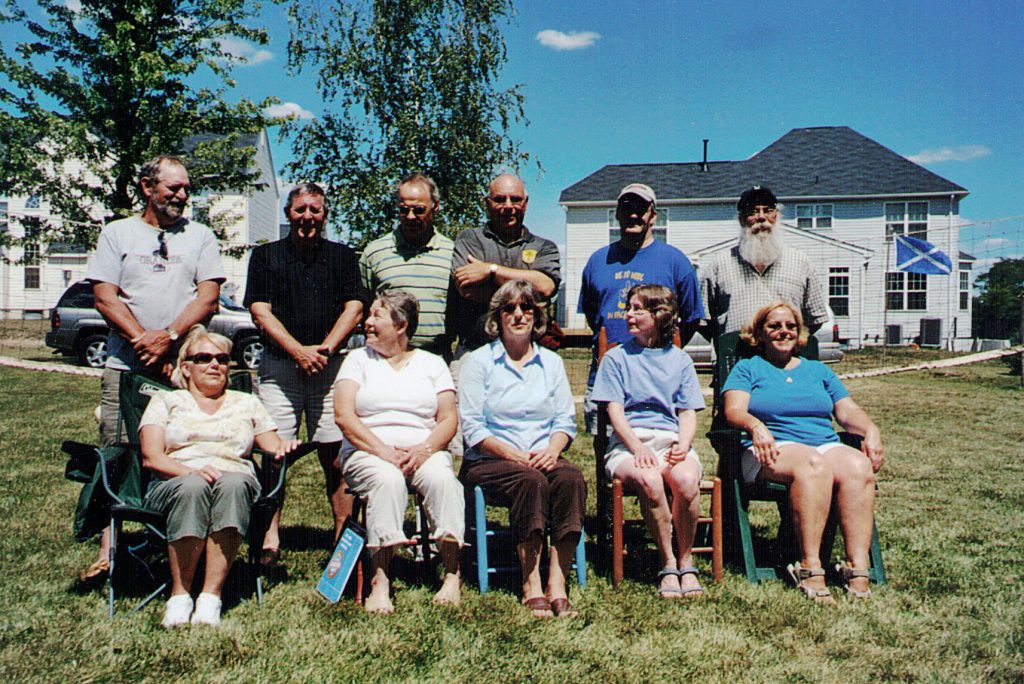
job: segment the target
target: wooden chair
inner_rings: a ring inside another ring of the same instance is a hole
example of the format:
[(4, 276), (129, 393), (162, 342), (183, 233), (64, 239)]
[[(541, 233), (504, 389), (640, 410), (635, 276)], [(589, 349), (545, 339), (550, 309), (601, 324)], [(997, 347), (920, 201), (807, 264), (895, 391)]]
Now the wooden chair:
[[(792, 516), (789, 504), (789, 487), (780, 483), (761, 481), (749, 486), (744, 482), (741, 471), (741, 458), (745, 450), (741, 442), (743, 432), (728, 426), (724, 414), (724, 405), (720, 389), (734, 366), (740, 359), (756, 354), (751, 347), (740, 340), (738, 333), (729, 333), (716, 338), (717, 359), (714, 369), (714, 394), (712, 427), (707, 436), (719, 456), (718, 474), (725, 488), (724, 511), (727, 531), (725, 541), (730, 558), (740, 561), (749, 582), (756, 583), (766, 579), (783, 578), (786, 564), (799, 558), (799, 547), (793, 531)], [(759, 562), (749, 519), (749, 506), (752, 501), (772, 502), (776, 505), (780, 518), (778, 534), (774, 547), (768, 546)], [(833, 548), (838, 522), (837, 506), (832, 506), (821, 545), (821, 565), (830, 571), (834, 564), (829, 558)], [(874, 525), (872, 534), (870, 580), (881, 585), (887, 582), (877, 529)], [(805, 358), (815, 360), (818, 356), (817, 340), (812, 335), (800, 354)], [(840, 440), (858, 449), (861, 437), (841, 431)]]
[[(635, 492), (626, 492), (622, 481), (618, 478), (608, 479), (604, 465), (604, 456), (608, 447), (608, 431), (610, 425), (606, 405), (602, 403), (597, 406), (597, 433), (594, 440), (597, 505), (597, 533), (598, 565), (606, 572), (610, 569), (613, 587), (619, 587), (624, 577), (624, 558), (626, 554), (626, 536), (632, 539), (646, 539), (646, 529), (643, 520), (624, 521), (623, 500), (624, 495), (636, 496)], [(722, 509), (722, 493), (721, 480), (717, 477), (709, 479), (703, 479), (700, 484), (700, 496), (710, 497), (707, 515), (701, 515), (698, 519), (698, 528), (692, 552), (711, 555), (714, 582), (720, 582), (723, 576)], [(605, 353), (615, 345), (609, 345), (606, 328), (601, 327), (598, 338), (598, 363), (602, 360)], [(682, 346), (678, 330), (674, 337), (675, 346)]]

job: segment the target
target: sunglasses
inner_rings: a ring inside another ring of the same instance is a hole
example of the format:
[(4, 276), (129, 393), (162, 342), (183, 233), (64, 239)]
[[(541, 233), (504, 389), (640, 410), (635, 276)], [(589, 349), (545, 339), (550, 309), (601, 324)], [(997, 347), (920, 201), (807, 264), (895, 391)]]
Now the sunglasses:
[(164, 232), (163, 230), (159, 230), (158, 235), (158, 240), (159, 244), (158, 249), (153, 251), (153, 255), (159, 257), (164, 260), (168, 260), (168, 249)]
[(409, 212), (412, 212), (415, 216), (420, 217), (424, 215), (428, 211), (428, 207), (420, 205), (414, 205), (410, 206), (404, 205), (399, 205), (398, 208), (400, 216), (407, 216)]
[(504, 314), (514, 315), (517, 309), (521, 311), (524, 316), (530, 316), (534, 315), (534, 311), (533, 307), (519, 303), (507, 304), (500, 309)]
[(230, 355), (226, 353), (221, 353), (215, 354), (204, 352), (200, 352), (186, 357), (187, 360), (193, 363), (204, 365), (209, 364), (215, 360), (219, 365), (229, 365), (230, 361)]

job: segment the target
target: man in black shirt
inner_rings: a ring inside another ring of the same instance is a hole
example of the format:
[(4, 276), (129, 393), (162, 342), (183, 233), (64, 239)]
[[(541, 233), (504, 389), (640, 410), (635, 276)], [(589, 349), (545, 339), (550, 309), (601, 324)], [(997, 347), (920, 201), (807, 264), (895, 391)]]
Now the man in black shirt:
[[(327, 495), (334, 515), (335, 539), (352, 509), (352, 498), (347, 495), (337, 458), (343, 435), (334, 420), (332, 388), (342, 361), (337, 353), (360, 319), (369, 297), (360, 284), (357, 255), (348, 246), (326, 240), (323, 235), (327, 212), (325, 192), (314, 183), (302, 183), (290, 191), (284, 210), (292, 228), (286, 239), (254, 248), (249, 264), (245, 303), (261, 331), (265, 347), (259, 367), (258, 395), (276, 423), (282, 439), (295, 439), (300, 418), (304, 413), (308, 439), (319, 444), (318, 455), (325, 474)], [(279, 525), (280, 511), (275, 512), (263, 544), (262, 563), (272, 565), (280, 555)]]

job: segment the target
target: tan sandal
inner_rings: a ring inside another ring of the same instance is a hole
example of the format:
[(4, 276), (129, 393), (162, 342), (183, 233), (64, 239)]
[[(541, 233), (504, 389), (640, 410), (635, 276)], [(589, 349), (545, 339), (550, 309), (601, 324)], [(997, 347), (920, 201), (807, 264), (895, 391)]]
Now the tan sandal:
[(845, 563), (839, 563), (835, 565), (836, 572), (840, 575), (843, 586), (848, 595), (855, 599), (864, 599), (869, 598), (872, 594), (870, 587), (864, 591), (859, 591), (851, 588), (849, 584), (851, 579), (863, 577), (870, 578), (870, 574), (868, 570), (858, 570)]
[(826, 588), (818, 588), (809, 586), (805, 584), (805, 580), (816, 577), (824, 577), (825, 573), (824, 568), (818, 568), (814, 569), (804, 568), (798, 562), (787, 565), (787, 572), (796, 587), (803, 592), (807, 598), (817, 603), (835, 605), (835, 600), (830, 591)]

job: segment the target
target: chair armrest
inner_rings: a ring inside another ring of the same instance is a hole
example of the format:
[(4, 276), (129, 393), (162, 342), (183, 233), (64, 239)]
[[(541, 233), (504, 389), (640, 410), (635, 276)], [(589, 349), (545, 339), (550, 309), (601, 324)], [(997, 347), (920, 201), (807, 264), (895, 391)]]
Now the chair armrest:
[(83, 483), (91, 482), (95, 474), (95, 469), (99, 459), (98, 448), (94, 445), (67, 440), (61, 444), (61, 450), (68, 455), (68, 461), (65, 468), (65, 477), (70, 480)]
[[(316, 450), (319, 445), (314, 442), (302, 444), (280, 461), (276, 461), (273, 454), (259, 449), (254, 449), (253, 454), (260, 454), (257, 476), (263, 486), (272, 486), (269, 492), (262, 493), (259, 500), (269, 500), (277, 497), (283, 489), (286, 478), (286, 472), (289, 466), (301, 457)], [(272, 476), (276, 471), (276, 477)], [(276, 467), (279, 463), (280, 467)]]

